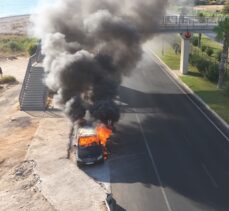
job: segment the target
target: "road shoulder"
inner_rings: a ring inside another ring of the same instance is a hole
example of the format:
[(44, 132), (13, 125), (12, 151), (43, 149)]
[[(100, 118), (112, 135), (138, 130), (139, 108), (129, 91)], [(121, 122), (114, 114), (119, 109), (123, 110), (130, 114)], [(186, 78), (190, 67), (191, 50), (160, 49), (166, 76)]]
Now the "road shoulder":
[(66, 119), (61, 118), (57, 119), (53, 118), (54, 119), (45, 119), (41, 120), (39, 127), (33, 140), (26, 157), (28, 160), (32, 160), (36, 163), (35, 172), (40, 178), (39, 188), (42, 193), (57, 210), (79, 210), (86, 211), (106, 210), (105, 203), (106, 195), (106, 191), (102, 185), (94, 180), (93, 178), (84, 171), (80, 170), (72, 161), (66, 159), (68, 138), (70, 130), (70, 122)]
[(229, 125), (214, 111), (195, 93), (194, 93), (192, 89), (188, 87), (185, 83), (180, 80), (179, 76), (174, 72), (157, 56), (155, 52), (154, 52), (150, 49), (148, 49), (153, 55), (157, 61), (158, 64), (168, 75), (176, 84), (182, 91), (183, 92), (192, 97), (191, 102), (193, 99), (193, 102), (201, 111), (210, 122), (219, 130), (226, 139), (228, 142), (229, 140)]

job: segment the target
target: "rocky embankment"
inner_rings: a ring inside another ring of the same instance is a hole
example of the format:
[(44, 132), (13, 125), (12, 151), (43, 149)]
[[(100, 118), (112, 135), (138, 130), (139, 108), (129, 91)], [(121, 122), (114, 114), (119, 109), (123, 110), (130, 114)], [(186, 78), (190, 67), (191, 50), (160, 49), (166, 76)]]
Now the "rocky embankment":
[(0, 34), (6, 34), (25, 35), (28, 33), (28, 29), (31, 24), (30, 20), (30, 16), (28, 15), (19, 15), (21, 16), (16, 16), (0, 18)]

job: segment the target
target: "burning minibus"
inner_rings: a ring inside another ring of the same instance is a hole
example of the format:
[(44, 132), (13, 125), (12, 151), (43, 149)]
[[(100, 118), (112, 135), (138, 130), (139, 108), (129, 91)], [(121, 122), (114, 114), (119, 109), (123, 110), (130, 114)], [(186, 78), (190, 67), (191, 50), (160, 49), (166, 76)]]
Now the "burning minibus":
[(85, 125), (77, 128), (76, 130), (75, 139), (76, 143), (75, 144), (77, 147), (76, 156), (77, 164), (80, 168), (83, 165), (91, 165), (96, 163), (100, 163), (107, 159), (107, 142), (109, 139), (112, 133), (112, 131), (103, 124), (97, 124), (96, 126), (92, 125)]

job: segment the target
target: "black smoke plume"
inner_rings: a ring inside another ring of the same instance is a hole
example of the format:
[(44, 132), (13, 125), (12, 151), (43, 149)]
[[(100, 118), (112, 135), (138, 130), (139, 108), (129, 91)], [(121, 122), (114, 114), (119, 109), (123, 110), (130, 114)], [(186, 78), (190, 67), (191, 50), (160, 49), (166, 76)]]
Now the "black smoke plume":
[(50, 6), (42, 11), (39, 15), (33, 17), (35, 24), (35, 33), (42, 41), (42, 51), (45, 56), (44, 63), (45, 71), (47, 72), (46, 83), (51, 90), (57, 93), (55, 98), (60, 104), (65, 105), (65, 111), (74, 122), (84, 116), (86, 110), (90, 110), (92, 115), (96, 118), (104, 122), (108, 120), (114, 121), (118, 121), (119, 117), (119, 110), (113, 100), (117, 95), (117, 91), (119, 86), (122, 81), (122, 76), (130, 74), (142, 56), (142, 43), (151, 38), (157, 30), (158, 24), (164, 14), (167, 0), (98, 0), (59, 0), (54, 6)]
[(111, 100), (100, 100), (102, 101), (98, 101), (92, 106), (90, 111), (93, 117), (100, 120), (101, 121), (106, 124), (107, 124), (109, 120), (113, 122), (117, 122), (119, 120), (120, 116), (120, 111), (117, 105)]

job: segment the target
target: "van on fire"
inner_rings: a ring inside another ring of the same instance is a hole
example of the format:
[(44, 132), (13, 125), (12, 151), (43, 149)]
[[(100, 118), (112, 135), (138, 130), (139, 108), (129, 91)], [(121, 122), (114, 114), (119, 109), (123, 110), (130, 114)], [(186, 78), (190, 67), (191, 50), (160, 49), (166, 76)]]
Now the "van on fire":
[(103, 162), (107, 157), (107, 153), (106, 146), (108, 140), (112, 133), (112, 131), (105, 126), (101, 124), (96, 127), (90, 126), (84, 126), (77, 129), (76, 134), (76, 140), (77, 150), (76, 154), (77, 160), (77, 164), (79, 167), (83, 165), (90, 165)]

